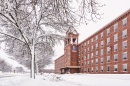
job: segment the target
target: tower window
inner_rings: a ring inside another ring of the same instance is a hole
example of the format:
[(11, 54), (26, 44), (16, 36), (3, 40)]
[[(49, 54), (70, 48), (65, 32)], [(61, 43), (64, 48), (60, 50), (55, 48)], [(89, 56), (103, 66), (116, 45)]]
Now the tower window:
[(76, 46), (73, 46), (73, 51), (76, 51)]
[(76, 43), (76, 38), (73, 38), (73, 43)]

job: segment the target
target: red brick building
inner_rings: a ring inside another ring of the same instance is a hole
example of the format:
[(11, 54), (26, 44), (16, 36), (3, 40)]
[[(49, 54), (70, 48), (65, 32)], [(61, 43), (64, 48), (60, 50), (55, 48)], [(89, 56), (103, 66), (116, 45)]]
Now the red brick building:
[(64, 55), (59, 58), (55, 60), (55, 73), (94, 73), (92, 74), (101, 73), (105, 74), (108, 73), (113, 73), (111, 74), (120, 73), (130, 73), (130, 10), (129, 10), (111, 22), (89, 37), (79, 44), (78, 43), (78, 36), (79, 34), (75, 31), (69, 31), (67, 32), (67, 36), (65, 39)]

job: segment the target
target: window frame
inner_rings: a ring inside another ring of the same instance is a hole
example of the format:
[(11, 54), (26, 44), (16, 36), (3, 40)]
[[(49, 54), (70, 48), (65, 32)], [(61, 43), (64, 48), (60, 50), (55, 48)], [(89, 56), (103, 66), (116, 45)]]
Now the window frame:
[(118, 28), (118, 23), (114, 24), (114, 32), (117, 32)]
[(123, 19), (122, 21), (122, 25), (124, 28), (127, 24), (127, 17)]

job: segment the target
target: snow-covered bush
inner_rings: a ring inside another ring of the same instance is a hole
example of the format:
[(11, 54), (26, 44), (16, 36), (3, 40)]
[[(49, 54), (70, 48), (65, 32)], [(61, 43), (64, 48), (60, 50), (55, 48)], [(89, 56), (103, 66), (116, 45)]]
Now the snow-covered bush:
[(44, 76), (43, 80), (54, 81), (58, 82), (59, 81), (63, 81), (64, 80), (61, 76), (54, 74), (44, 74)]

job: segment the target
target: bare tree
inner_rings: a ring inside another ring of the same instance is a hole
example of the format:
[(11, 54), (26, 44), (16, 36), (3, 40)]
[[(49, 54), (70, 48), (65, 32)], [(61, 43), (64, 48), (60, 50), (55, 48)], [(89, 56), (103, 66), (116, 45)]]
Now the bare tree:
[(1, 42), (6, 42), (6, 50), (16, 58), (20, 58), (21, 61), (23, 57), (25, 61), (29, 63), (28, 60), (30, 61), (31, 59), (31, 77), (34, 78), (34, 60), (36, 60), (38, 64), (42, 62), (39, 60), (45, 57), (53, 55), (53, 46), (61, 40), (63, 39), (63, 35), (60, 33), (63, 33), (69, 29), (75, 29), (71, 27), (73, 27), (78, 23), (82, 22), (83, 21), (87, 22), (89, 17), (92, 20), (99, 18), (100, 16), (98, 12), (98, 7), (101, 7), (99, 3), (95, 0), (82, 0), (78, 2), (79, 10), (76, 10), (73, 5), (74, 2), (75, 4), (75, 0), (1, 0), (0, 3), (0, 23), (1, 27), (0, 29), (1, 39), (2, 37)]
[(5, 60), (0, 59), (0, 71), (5, 72), (11, 72), (12, 70), (12, 66), (10, 65), (6, 62), (5, 61)]

